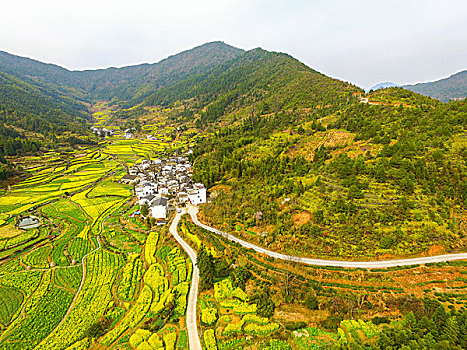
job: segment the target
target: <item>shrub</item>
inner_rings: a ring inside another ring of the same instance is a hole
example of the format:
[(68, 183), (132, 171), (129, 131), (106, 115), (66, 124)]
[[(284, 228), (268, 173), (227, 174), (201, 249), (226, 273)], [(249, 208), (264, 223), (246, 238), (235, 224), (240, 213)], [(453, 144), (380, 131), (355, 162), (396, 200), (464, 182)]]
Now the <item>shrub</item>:
[(137, 350), (154, 350), (154, 348), (147, 342), (142, 342), (141, 345), (140, 343), (136, 349)]
[(275, 309), (275, 305), (270, 296), (269, 293), (265, 292), (266, 291), (262, 291), (258, 293), (257, 293), (250, 298), (250, 303), (255, 303), (257, 307), (257, 312), (260, 316), (269, 318), (273, 316), (274, 314)]
[(279, 329), (279, 324), (275, 323), (271, 323), (264, 325), (258, 325), (253, 323), (249, 323), (251, 324), (247, 324), (244, 328), (244, 331), (246, 334), (260, 336), (266, 336), (271, 334), (275, 332)]
[(243, 316), (242, 320), (246, 323), (250, 322), (251, 323), (255, 323), (260, 325), (264, 325), (268, 323), (270, 323), (269, 322), (268, 318), (261, 317), (253, 314), (248, 314), (244, 316)]
[(153, 333), (149, 338), (147, 341), (150, 346), (154, 349), (164, 348), (162, 347), (164, 346), (162, 340), (158, 334), (157, 333)]
[(387, 317), (383, 316), (383, 317), (376, 316), (372, 319), (372, 323), (376, 325), (382, 324), (385, 323), (390, 323), (390, 321)]
[(203, 335), (205, 344), (207, 350), (218, 350), (217, 345), (214, 331), (213, 329), (209, 329), (205, 331)]
[(163, 339), (165, 344), (165, 350), (174, 350), (177, 338), (177, 333), (173, 332), (174, 333), (168, 333), (163, 335)]
[(305, 300), (305, 305), (311, 310), (317, 310), (319, 305), (318, 302), (317, 298), (314, 295), (310, 294), (309, 294)]
[(201, 321), (206, 324), (209, 325), (213, 324), (217, 319), (217, 309), (215, 308), (203, 308), (205, 309), (201, 309)]
[(328, 317), (322, 324), (324, 328), (329, 329), (336, 330), (342, 321), (343, 320), (342, 316), (336, 314)]
[(292, 323), (287, 323), (285, 326), (285, 328), (291, 331), (292, 331), (307, 327), (305, 322), (290, 322)]

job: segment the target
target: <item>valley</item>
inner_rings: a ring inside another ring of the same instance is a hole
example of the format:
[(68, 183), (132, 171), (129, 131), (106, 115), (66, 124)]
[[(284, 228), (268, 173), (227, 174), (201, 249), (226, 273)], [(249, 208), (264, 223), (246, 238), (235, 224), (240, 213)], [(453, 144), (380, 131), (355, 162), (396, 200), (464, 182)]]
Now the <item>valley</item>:
[(433, 348), (460, 349), (467, 345), (466, 277), (467, 115), (465, 100), (444, 103), (398, 87), (364, 93), (362, 89), (317, 72), (288, 55), (257, 49), (243, 51), (216, 41), (153, 64), (106, 70), (75, 72), (6, 54), (0, 55), (0, 69), (5, 75), (0, 106), (0, 127), (5, 129), (0, 140), (0, 151), (3, 186), (0, 195), (0, 342), (5, 349), (306, 349), (372, 349)]

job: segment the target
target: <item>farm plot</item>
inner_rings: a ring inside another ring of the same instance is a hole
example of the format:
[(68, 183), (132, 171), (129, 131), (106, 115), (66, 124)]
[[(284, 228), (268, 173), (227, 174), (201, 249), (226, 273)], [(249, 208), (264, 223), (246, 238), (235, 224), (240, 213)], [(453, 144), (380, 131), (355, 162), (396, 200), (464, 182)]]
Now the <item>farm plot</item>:
[(9, 324), (13, 317), (19, 309), (23, 302), (24, 298), (22, 293), (16, 289), (0, 287), (0, 329), (4, 328)]
[(257, 315), (257, 309), (256, 304), (249, 303), (247, 294), (242, 289), (233, 287), (232, 282), (230, 278), (226, 278), (214, 284), (214, 296), (207, 294), (202, 295), (200, 303), (201, 319), (201, 325), (208, 328), (203, 332), (208, 334), (203, 336), (207, 347), (216, 348), (215, 337), (209, 334), (209, 329), (213, 327), (219, 329), (219, 344), (226, 344), (231, 343), (235, 345), (240, 337), (250, 336), (255, 338), (271, 338), (280, 328), (279, 324), (272, 322), (267, 318)]
[[(138, 328), (142, 322), (149, 325), (158, 323), (165, 319), (164, 324), (169, 319), (173, 321), (186, 314), (187, 300), (190, 285), (189, 280), (191, 273), (191, 268), (187, 268), (187, 260), (182, 254), (179, 248), (160, 244), (160, 233), (152, 230), (147, 237), (144, 252), (144, 261), (149, 265), (142, 279), (143, 286), (135, 302), (130, 308), (123, 318), (98, 342), (108, 347), (129, 345), (134, 348), (159, 349), (157, 348), (175, 349), (179, 327), (177, 322), (175, 326), (169, 322), (160, 331), (158, 327), (149, 326), (149, 331)], [(118, 296), (122, 299), (128, 298), (129, 284), (134, 289), (136, 284), (134, 280), (143, 261), (138, 253), (130, 255), (124, 268), (118, 289)], [(186, 342), (186, 338), (180, 337), (180, 343)]]
[(100, 226), (101, 222), (104, 218), (106, 213), (110, 213), (114, 209), (122, 205), (126, 200), (119, 197), (109, 197), (87, 198), (87, 194), (92, 190), (90, 189), (85, 191), (84, 191), (77, 194), (72, 197), (72, 201), (80, 205), (81, 208), (91, 217), (92, 221), (91, 228), (93, 233), (97, 234), (100, 230)]
[(73, 297), (72, 294), (61, 289), (56, 288), (51, 282), (52, 271), (45, 272), (41, 283), (27, 303), (24, 311), (27, 316), (16, 319), (3, 334), (0, 340), (4, 349), (32, 349), (55, 328), (64, 315)]
[(136, 289), (141, 277), (142, 271), (142, 262), (137, 254), (133, 254), (128, 257), (128, 260), (123, 269), (122, 274), (121, 280), (119, 284), (117, 293), (119, 298), (125, 301), (129, 301), (134, 300), (134, 296)]
[(2, 247), (0, 251), (0, 258), (6, 257), (13, 254), (20, 252), (26, 248), (31, 246), (47, 237), (49, 233), (46, 227), (38, 227), (40, 228), (25, 231), (22, 235), (17, 236), (7, 240), (0, 240), (0, 246)]
[(126, 185), (117, 183), (112, 181), (105, 181), (101, 183), (100, 182), (99, 186), (95, 186), (87, 195), (88, 198), (91, 198), (107, 196), (116, 196), (127, 197), (131, 195), (130, 191), (131, 187)]
[(61, 199), (58, 201), (42, 207), (41, 210), (45, 215), (55, 218), (61, 219), (65, 217), (70, 220), (85, 222), (87, 221), (87, 219), (83, 212), (78, 205), (74, 204), (67, 199)]
[(35, 268), (45, 268), (49, 267), (48, 256), (49, 256), (51, 251), (52, 251), (52, 247), (48, 245), (47, 246), (43, 246), (35, 249), (30, 252), (21, 259), (23, 263), (27, 266), (29, 266)]
[[(18, 229), (13, 223), (9, 223), (4, 225), (0, 227), (0, 249), (5, 249), (3, 248), (16, 244), (14, 243), (20, 241), (24, 240), (25, 235), (25, 231)], [(22, 236), (23, 238), (20, 237)]]
[(86, 157), (73, 162), (65, 171), (58, 171), (54, 170), (45, 174), (40, 174), (22, 182), (13, 188), (11, 192), (0, 196), (0, 212), (15, 215), (19, 214), (34, 207), (40, 206), (46, 202), (59, 197), (67, 192), (80, 190), (84, 187), (97, 181), (110, 171), (114, 170), (117, 165), (116, 161), (107, 161), (104, 165), (99, 164), (99, 160)]
[(81, 266), (77, 266), (68, 268), (62, 268), (54, 270), (54, 282), (57, 286), (73, 290), (77, 290), (81, 282), (82, 276), (82, 270)]
[(89, 255), (86, 260), (86, 276), (83, 287), (77, 298), (71, 311), (61, 324), (45, 339), (38, 345), (37, 349), (63, 349), (83, 338), (87, 329), (98, 320), (104, 313), (111, 299), (111, 287), (117, 273), (123, 262), (120, 256), (101, 249)]

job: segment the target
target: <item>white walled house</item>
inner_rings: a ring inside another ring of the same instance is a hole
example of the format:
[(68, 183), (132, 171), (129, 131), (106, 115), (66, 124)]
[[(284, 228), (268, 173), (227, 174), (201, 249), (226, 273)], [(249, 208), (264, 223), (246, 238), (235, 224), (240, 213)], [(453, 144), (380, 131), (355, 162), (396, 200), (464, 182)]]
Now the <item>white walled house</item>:
[(167, 217), (167, 208), (168, 200), (167, 198), (159, 197), (153, 203), (149, 209), (150, 213), (150, 217), (151, 216), (157, 219), (166, 219)]
[(199, 204), (206, 203), (206, 188), (202, 187), (204, 188), (195, 189), (188, 191), (188, 197), (190, 201), (193, 205), (197, 205)]
[(148, 204), (148, 206), (151, 206), (156, 199), (156, 197), (154, 195), (150, 194), (150, 195), (142, 197), (139, 200), (139, 205), (141, 206), (145, 204)]
[(129, 184), (133, 184), (138, 182), (138, 177), (135, 175), (134, 175), (127, 174), (123, 176), (121, 180), (124, 183)]

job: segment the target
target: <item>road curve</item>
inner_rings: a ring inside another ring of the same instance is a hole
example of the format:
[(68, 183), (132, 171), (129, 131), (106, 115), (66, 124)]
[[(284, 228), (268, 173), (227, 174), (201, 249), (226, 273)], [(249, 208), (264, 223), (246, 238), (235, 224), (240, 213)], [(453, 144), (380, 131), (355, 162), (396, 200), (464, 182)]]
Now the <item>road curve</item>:
[(279, 259), (302, 263), (308, 265), (341, 267), (348, 268), (386, 268), (390, 267), (442, 262), (467, 259), (467, 253), (449, 254), (433, 256), (414, 258), (389, 260), (373, 261), (348, 261), (330, 260), (307, 258), (288, 255), (275, 252), (268, 250), (238, 238), (230, 234), (203, 224), (197, 219), (198, 207), (189, 206), (188, 212), (195, 224), (205, 229), (222, 236), (230, 240), (238, 243), (244, 247), (249, 248), (272, 257)]
[(170, 232), (190, 257), (193, 266), (192, 281), (188, 300), (186, 320), (187, 320), (187, 330), (189, 342), (189, 350), (202, 350), (202, 348), (198, 331), (196, 314), (197, 308), (197, 300), (199, 277), (199, 270), (196, 265), (196, 253), (180, 236), (177, 231), (178, 223), (182, 215), (186, 213), (186, 209), (181, 212), (177, 213), (169, 229)]

